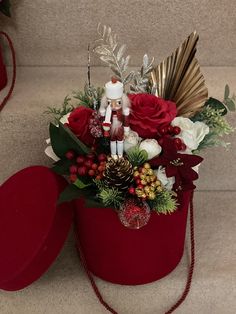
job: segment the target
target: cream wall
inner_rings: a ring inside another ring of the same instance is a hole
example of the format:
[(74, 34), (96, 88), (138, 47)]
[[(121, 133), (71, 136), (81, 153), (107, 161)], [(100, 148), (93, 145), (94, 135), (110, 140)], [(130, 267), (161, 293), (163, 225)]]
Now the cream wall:
[[(132, 56), (132, 65), (139, 65), (142, 55), (145, 51), (160, 61), (176, 47), (191, 32), (196, 29), (200, 36), (198, 57), (201, 64), (209, 66), (229, 66), (236, 65), (236, 6), (234, 0), (174, 0), (170, 1), (162, 0), (100, 0), (96, 1), (90, 0), (12, 0), (13, 18), (10, 20), (1, 16), (0, 28), (4, 29), (12, 36), (17, 52), (18, 65), (66, 65), (83, 66), (86, 62), (86, 51), (88, 42), (92, 42), (96, 37), (96, 25), (100, 21), (111, 26), (118, 34), (121, 41), (128, 44), (128, 51)], [(94, 60), (94, 64), (99, 64), (99, 60)]]

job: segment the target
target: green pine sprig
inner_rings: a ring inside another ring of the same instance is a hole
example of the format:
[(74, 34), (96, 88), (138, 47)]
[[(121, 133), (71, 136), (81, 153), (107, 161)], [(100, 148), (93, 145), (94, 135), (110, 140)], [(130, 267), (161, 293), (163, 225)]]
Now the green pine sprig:
[(113, 207), (118, 209), (124, 201), (124, 197), (122, 192), (119, 190), (113, 187), (111, 188), (104, 188), (99, 190), (98, 196), (99, 198), (106, 207)]
[(196, 152), (195, 153), (200, 151), (201, 150), (206, 148), (213, 147), (222, 146), (226, 148), (228, 147), (230, 143), (228, 143), (223, 140), (222, 141), (222, 136), (227, 135), (231, 133), (235, 130), (228, 122), (225, 118), (223, 114), (224, 114), (224, 109), (216, 109), (208, 105), (204, 107), (204, 108), (198, 115), (198, 121), (202, 121), (208, 125), (210, 130), (208, 134), (205, 136), (203, 140), (199, 145)]
[(113, 207), (118, 209), (122, 204), (124, 201), (124, 196), (122, 192), (116, 188), (107, 186), (105, 182), (102, 180), (95, 180), (93, 181), (98, 191), (97, 198), (107, 207)]
[(159, 192), (155, 199), (151, 201), (149, 201), (152, 209), (158, 213), (163, 214), (170, 214), (176, 211), (178, 205), (177, 200), (174, 196), (173, 192), (172, 191), (164, 190), (161, 192)]
[(73, 98), (79, 100), (78, 106), (85, 106), (93, 109), (96, 110), (99, 108), (101, 99), (104, 93), (104, 88), (99, 87), (89, 86), (90, 85), (86, 83), (84, 87), (84, 90), (82, 91), (73, 92)]
[(197, 121), (202, 121), (206, 123), (209, 127), (211, 130), (215, 132), (215, 134), (220, 135), (218, 136), (226, 135), (230, 134), (234, 130), (229, 124), (222, 114), (223, 110), (224, 109), (215, 109), (209, 106), (206, 106), (199, 115), (199, 120)]
[(141, 149), (137, 146), (130, 148), (127, 152), (127, 156), (130, 162), (134, 167), (136, 166), (140, 166), (147, 161), (148, 157), (148, 155), (146, 151), (144, 150), (139, 150)]
[(52, 107), (48, 107), (48, 109), (43, 113), (47, 114), (52, 115), (54, 119), (54, 123), (57, 124), (58, 124), (61, 118), (70, 112), (72, 112), (74, 108), (74, 106), (70, 103), (71, 99), (68, 95), (64, 98), (63, 104), (62, 102), (61, 108)]
[(210, 147), (222, 146), (226, 148), (231, 144), (226, 142), (221, 138), (225, 135), (228, 135), (235, 130), (228, 122), (225, 117), (228, 111), (235, 111), (236, 97), (234, 94), (230, 97), (230, 90), (228, 85), (225, 85), (224, 99), (222, 102), (214, 98), (210, 97), (206, 102), (201, 112), (197, 113), (191, 120), (194, 122), (199, 121), (203, 122), (208, 125), (210, 130), (208, 134), (204, 137), (203, 141), (199, 144), (198, 148), (194, 153), (198, 152), (203, 149)]

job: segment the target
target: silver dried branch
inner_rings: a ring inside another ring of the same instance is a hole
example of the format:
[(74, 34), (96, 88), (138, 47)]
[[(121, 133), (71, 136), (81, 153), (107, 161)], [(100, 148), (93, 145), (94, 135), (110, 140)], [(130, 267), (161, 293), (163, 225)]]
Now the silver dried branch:
[(154, 59), (153, 57), (151, 61), (149, 64), (149, 59), (147, 54), (146, 53), (143, 57), (143, 63), (140, 70), (136, 73), (133, 76), (133, 81), (134, 81), (132, 85), (130, 85), (130, 91), (134, 93), (145, 93), (149, 92), (148, 87), (149, 89), (149, 75), (153, 69), (153, 65)]
[(126, 44), (119, 45), (117, 41), (117, 34), (112, 33), (111, 27), (103, 26), (99, 22), (97, 30), (99, 37), (95, 42), (94, 52), (98, 55), (101, 60), (109, 66), (119, 80), (125, 84), (130, 80), (132, 74), (125, 75), (129, 64), (130, 56), (125, 56)]

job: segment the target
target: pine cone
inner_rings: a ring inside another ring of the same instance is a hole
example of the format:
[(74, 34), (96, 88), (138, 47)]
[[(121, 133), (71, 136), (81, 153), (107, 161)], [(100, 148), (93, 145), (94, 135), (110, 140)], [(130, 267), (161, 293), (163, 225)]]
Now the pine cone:
[(106, 168), (104, 174), (104, 178), (105, 184), (109, 186), (110, 187), (114, 187), (120, 190), (127, 190), (133, 180), (133, 169), (132, 165), (128, 160), (124, 158), (120, 158), (116, 160), (112, 158), (106, 163)]

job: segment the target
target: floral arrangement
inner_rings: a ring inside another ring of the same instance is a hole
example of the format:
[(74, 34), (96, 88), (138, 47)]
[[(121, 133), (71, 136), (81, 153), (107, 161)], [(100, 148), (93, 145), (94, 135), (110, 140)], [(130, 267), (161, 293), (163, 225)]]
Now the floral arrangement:
[(11, 5), (9, 0), (0, 0), (0, 12), (1, 12), (5, 15), (9, 17), (11, 17), (11, 13), (10, 11)]
[(220, 101), (214, 98), (209, 98), (205, 82), (195, 55), (198, 36), (194, 31), (173, 54), (156, 67), (145, 53), (140, 71), (128, 71), (130, 56), (125, 54), (126, 46), (118, 43), (116, 34), (108, 27), (99, 25), (98, 30), (99, 39), (95, 42), (93, 52), (114, 72), (111, 80), (102, 87), (94, 87), (90, 81), (90, 62), (88, 62), (88, 80), (83, 91), (74, 92), (72, 97), (66, 97), (61, 109), (49, 108), (47, 113), (53, 114), (55, 121), (50, 124), (50, 138), (45, 153), (55, 160), (53, 171), (68, 177), (70, 183), (60, 196), (59, 203), (82, 197), (88, 206), (101, 207), (112, 207), (117, 211), (122, 223), (129, 228), (139, 228), (146, 224), (152, 211), (158, 214), (172, 214), (178, 207), (180, 193), (195, 189), (194, 181), (198, 179), (198, 168), (203, 159), (198, 155), (202, 149), (219, 145), (228, 146), (221, 137), (234, 131), (225, 118), (227, 112), (235, 110), (235, 94), (231, 98), (228, 84), (225, 88), (224, 100)]

